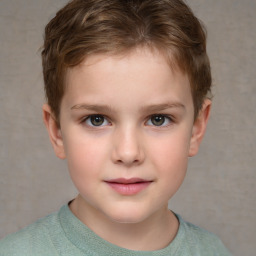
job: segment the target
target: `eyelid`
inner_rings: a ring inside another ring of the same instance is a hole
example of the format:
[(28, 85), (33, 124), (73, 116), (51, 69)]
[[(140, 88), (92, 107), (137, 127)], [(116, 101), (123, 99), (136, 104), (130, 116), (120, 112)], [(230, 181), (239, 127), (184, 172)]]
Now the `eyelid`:
[[(112, 125), (112, 123), (108, 117), (106, 115), (102, 114), (90, 114), (83, 117), (80, 122), (85, 124), (87, 127), (100, 128)], [(170, 123), (163, 125), (159, 125), (159, 126), (152, 124), (151, 124), (147, 126), (152, 126), (157, 128), (161, 128), (167, 127), (174, 123), (175, 123), (175, 117), (174, 119), (173, 115), (165, 114), (152, 114), (146, 118), (146, 120), (145, 124), (147, 125), (147, 124), (152, 118), (157, 116), (161, 116), (170, 121), (168, 122)], [(86, 122), (89, 118), (97, 116), (103, 117), (106, 122), (107, 120), (107, 124), (98, 126), (86, 124)]]
[(172, 115), (164, 114), (154, 114), (150, 115), (147, 119), (146, 124), (154, 117), (161, 116), (169, 120), (169, 123), (166, 125), (162, 125), (156, 126), (158, 125), (151, 124), (148, 126), (154, 126), (152, 127), (160, 128), (167, 127), (174, 123), (174, 121), (175, 121), (173, 116)]
[(159, 113), (160, 114), (153, 114), (149, 116), (149, 118), (157, 116), (162, 116), (167, 118), (171, 120), (175, 119), (174, 118), (172, 115)]
[[(89, 115), (88, 115), (82, 118), (81, 123), (85, 123), (86, 126), (92, 128), (90, 127), (97, 128), (102, 128), (100, 127), (110, 126), (108, 125), (112, 123), (109, 120), (109, 118), (102, 114), (91, 114)], [(88, 120), (92, 117), (94, 117), (98, 116), (105, 118), (103, 119), (108, 122), (108, 124), (96, 126), (94, 125), (90, 125), (85, 122)]]

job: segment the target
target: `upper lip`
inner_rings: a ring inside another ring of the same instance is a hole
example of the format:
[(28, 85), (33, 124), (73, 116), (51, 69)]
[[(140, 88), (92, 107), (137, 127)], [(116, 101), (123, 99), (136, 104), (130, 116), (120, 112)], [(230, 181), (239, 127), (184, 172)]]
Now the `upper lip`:
[(116, 179), (111, 179), (106, 181), (106, 182), (111, 183), (127, 184), (141, 183), (145, 182), (143, 183), (147, 182), (151, 182), (151, 180), (148, 180), (140, 178), (128, 178), (130, 179), (122, 178), (118, 178)]

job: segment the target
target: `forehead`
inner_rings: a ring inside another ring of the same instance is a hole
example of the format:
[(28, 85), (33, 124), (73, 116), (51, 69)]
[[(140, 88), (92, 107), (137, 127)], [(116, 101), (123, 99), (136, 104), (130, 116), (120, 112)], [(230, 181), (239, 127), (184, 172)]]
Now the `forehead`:
[(172, 50), (167, 50), (151, 46), (139, 46), (134, 48), (121, 51), (113, 52), (107, 52), (91, 54), (82, 59), (82, 60), (78, 65), (67, 68), (66, 73), (65, 79), (66, 81), (66, 85), (70, 83), (70, 80), (69, 80), (71, 73), (78, 73), (83, 70), (87, 69), (88, 71), (91, 70), (96, 69), (102, 66), (106, 63), (104, 69), (106, 69), (111, 60), (117, 62), (119, 67), (125, 60), (127, 66), (134, 66), (138, 68), (140, 64), (137, 60), (146, 59), (150, 63), (154, 62), (163, 64), (165, 67), (169, 66), (168, 71), (175, 75), (175, 73), (182, 73), (187, 79), (187, 75), (184, 71), (184, 68), (177, 61), (174, 54)]
[(178, 62), (176, 57), (175, 50), (170, 49), (166, 49), (162, 47), (158, 47), (154, 45), (149, 45), (147, 46), (141, 45), (126, 49), (118, 49), (111, 51), (101, 52), (97, 52), (93, 54), (86, 55), (84, 58), (80, 58), (81, 60), (77, 65), (69, 67), (65, 70), (67, 75), (71, 70), (84, 68), (86, 66), (88, 67), (96, 63), (105, 59), (111, 59), (119, 60), (123, 59), (130, 60), (135, 57), (146, 57), (149, 59), (158, 59), (162, 62), (166, 62), (169, 66), (171, 70), (177, 72), (181, 72), (185, 75), (185, 69), (182, 63)]
[(172, 97), (176, 97), (191, 96), (189, 81), (187, 75), (182, 73), (177, 67), (176, 65), (170, 65), (170, 63), (174, 63), (174, 61), (168, 61), (166, 57), (159, 51), (146, 48), (137, 48), (135, 50), (123, 53), (113, 55), (111, 54), (95, 54), (90, 56), (83, 60), (83, 62), (76, 66), (68, 69), (66, 77), (66, 90), (65, 94), (69, 94), (70, 98), (82, 98), (91, 96), (92, 94), (95, 99), (101, 95), (105, 95), (105, 98), (110, 98), (114, 99), (117, 95), (129, 94), (136, 98), (142, 95), (149, 97), (153, 100), (161, 95), (167, 95), (171, 96), (170, 92), (170, 88), (175, 89), (175, 93), (172, 93)]

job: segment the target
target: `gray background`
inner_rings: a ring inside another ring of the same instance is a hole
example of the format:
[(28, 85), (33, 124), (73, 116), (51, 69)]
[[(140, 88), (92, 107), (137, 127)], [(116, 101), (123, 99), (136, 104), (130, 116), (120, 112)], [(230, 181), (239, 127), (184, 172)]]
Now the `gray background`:
[[(255, 62), (256, 58), (256, 0), (187, 0), (194, 11), (204, 22), (208, 30), (208, 48), (211, 61), (215, 87), (212, 114), (206, 136), (198, 156), (191, 159), (187, 177), (182, 187), (170, 203), (171, 209), (179, 213), (186, 219), (219, 235), (235, 256), (254, 256), (256, 249), (256, 191), (255, 187), (256, 177), (255, 171), (256, 153), (256, 116), (255, 112), (256, 106)], [(0, 0), (0, 148), (0, 238), (57, 209), (77, 194), (69, 178), (65, 162), (56, 158), (51, 147), (42, 121), (41, 106), (44, 101), (39, 48), (42, 43), (43, 27), (59, 8), (67, 1), (61, 0)]]

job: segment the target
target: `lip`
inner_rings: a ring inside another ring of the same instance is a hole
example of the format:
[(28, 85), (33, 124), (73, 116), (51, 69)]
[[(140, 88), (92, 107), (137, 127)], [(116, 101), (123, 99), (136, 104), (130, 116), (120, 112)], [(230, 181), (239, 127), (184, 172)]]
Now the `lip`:
[(124, 178), (119, 178), (117, 179), (113, 179), (105, 181), (106, 184), (110, 186), (113, 190), (122, 195), (135, 195), (139, 193), (148, 187), (152, 182), (151, 180), (147, 180), (139, 178), (132, 178), (128, 179)]

